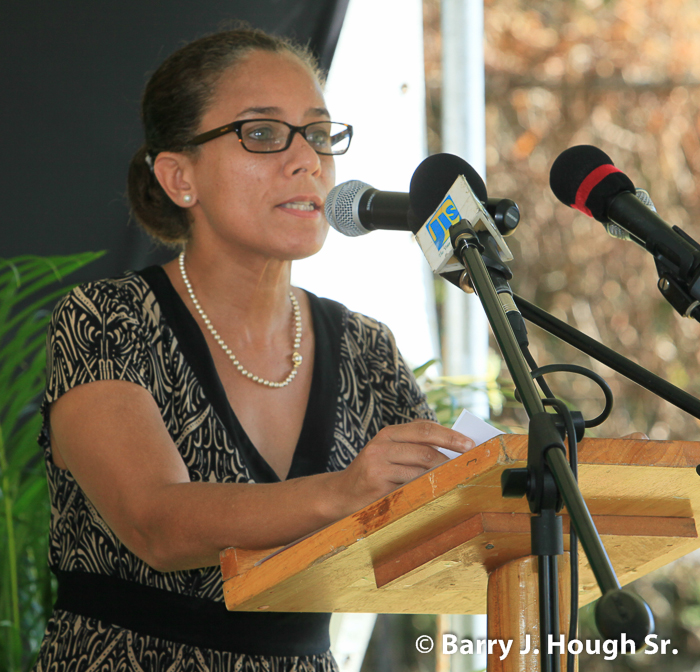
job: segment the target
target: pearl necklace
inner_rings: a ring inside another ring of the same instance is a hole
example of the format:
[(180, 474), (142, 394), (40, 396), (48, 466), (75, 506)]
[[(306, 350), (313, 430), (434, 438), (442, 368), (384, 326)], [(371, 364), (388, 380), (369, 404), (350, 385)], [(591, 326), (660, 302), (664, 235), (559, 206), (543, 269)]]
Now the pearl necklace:
[(255, 375), (251, 372), (246, 370), (212, 325), (210, 320), (203, 310), (194, 293), (192, 286), (186, 273), (184, 264), (185, 252), (183, 251), (179, 256), (179, 265), (182, 277), (190, 298), (210, 333), (218, 343), (240, 373), (252, 381), (273, 388), (281, 388), (289, 385), (296, 375), (303, 359), (299, 351), (302, 335), (302, 325), (300, 308), (294, 293), (290, 291), (289, 295), (292, 305), (295, 324), (295, 330), (292, 359), (293, 367), (291, 371), (283, 382), (274, 382)]

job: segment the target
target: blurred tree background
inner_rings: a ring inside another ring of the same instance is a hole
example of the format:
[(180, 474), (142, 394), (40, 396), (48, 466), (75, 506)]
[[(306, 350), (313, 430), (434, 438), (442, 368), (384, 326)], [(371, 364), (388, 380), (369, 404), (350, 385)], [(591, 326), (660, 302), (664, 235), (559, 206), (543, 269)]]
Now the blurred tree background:
[[(508, 241), (515, 255), (513, 288), (518, 294), (692, 394), (700, 394), (700, 350), (697, 346), (700, 324), (677, 315), (656, 290), (657, 275), (651, 256), (638, 246), (611, 238), (599, 223), (557, 202), (549, 187), (549, 168), (563, 149), (579, 144), (592, 144), (609, 154), (616, 166), (628, 174), (637, 187), (648, 189), (661, 216), (700, 240), (700, 114), (700, 3), (694, 0), (539, 0), (486, 0), (485, 5), (487, 184), (490, 195), (513, 198), (521, 208), (521, 225)], [(618, 402), (612, 416), (598, 431), (607, 437), (643, 430), (653, 439), (700, 439), (697, 420), (533, 327), (533, 351), (540, 365), (564, 361), (586, 365), (606, 376)], [(440, 43), (439, 0), (425, 0), (426, 68), (430, 153), (440, 151)], [(579, 405), (587, 417), (600, 407), (600, 398), (587, 379), (559, 376), (555, 382), (559, 395)]]
[[(521, 209), (521, 225), (508, 241), (514, 254), (512, 287), (518, 294), (693, 395), (700, 395), (700, 324), (678, 316), (658, 292), (656, 270), (650, 254), (634, 244), (610, 238), (600, 223), (557, 202), (549, 187), (549, 169), (564, 149), (581, 143), (600, 147), (637, 186), (648, 190), (661, 217), (700, 240), (700, 1), (686, 0), (485, 0), (487, 182), (490, 195), (515, 199)], [(659, 636), (671, 640), (679, 655), (636, 655), (605, 662), (602, 656), (580, 656), (581, 672), (664, 669), (670, 671), (700, 670), (700, 559), (696, 553), (632, 584), (654, 610)], [(578, 363), (600, 373), (609, 383), (617, 401), (611, 417), (597, 430), (597, 436), (618, 436), (642, 430), (655, 440), (700, 440), (698, 421), (533, 326), (530, 330), (533, 354), (540, 365), (561, 362)], [(429, 153), (441, 152), (440, 0), (424, 0)], [(600, 394), (587, 379), (561, 374), (549, 381), (556, 393), (591, 417), (603, 406)], [(591, 608), (582, 609), (579, 638), (596, 638)], [(525, 417), (506, 408), (499, 421), (522, 426)], [(425, 660), (410, 669), (425, 669)]]
[[(513, 240), (515, 289), (519, 294), (695, 396), (700, 392), (699, 323), (678, 316), (656, 290), (657, 275), (651, 256), (638, 246), (611, 238), (599, 223), (559, 203), (549, 189), (549, 169), (554, 159), (567, 147), (587, 143), (603, 149), (637, 186), (648, 189), (661, 216), (700, 240), (698, 173), (700, 169), (700, 40), (700, 3), (671, 0), (523, 2), (486, 2), (487, 178), (491, 193), (512, 197), (521, 207), (522, 223)], [(698, 439), (698, 421), (559, 342), (534, 333), (538, 362), (577, 361), (605, 375), (618, 401), (613, 415), (600, 429), (601, 435), (614, 436), (641, 429), (654, 439)], [(587, 379), (560, 376), (559, 395), (578, 404), (588, 417), (594, 389)]]

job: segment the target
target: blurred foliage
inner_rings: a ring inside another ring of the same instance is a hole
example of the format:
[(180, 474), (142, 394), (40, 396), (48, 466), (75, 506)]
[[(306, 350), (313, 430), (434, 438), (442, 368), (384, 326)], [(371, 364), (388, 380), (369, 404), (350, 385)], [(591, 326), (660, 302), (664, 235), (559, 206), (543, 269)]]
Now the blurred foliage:
[(501, 376), (502, 359), (495, 351), (489, 350), (486, 376), (482, 378), (471, 376), (446, 376), (432, 377), (429, 373), (432, 366), (438, 360), (432, 360), (413, 371), (431, 407), (435, 412), (439, 423), (450, 428), (457, 419), (465, 404), (465, 400), (472, 394), (486, 394), (491, 414), (489, 422), (500, 429), (510, 432), (520, 433), (526, 430), (519, 424), (499, 422), (506, 408), (520, 408), (520, 403), (515, 401), (514, 387), (510, 378)]
[[(657, 275), (652, 257), (638, 246), (611, 238), (599, 223), (557, 202), (549, 187), (549, 168), (563, 149), (582, 143), (600, 147), (637, 186), (648, 190), (661, 217), (700, 241), (700, 4), (695, 0), (485, 0), (487, 183), (490, 194), (514, 199), (521, 209), (521, 225), (508, 242), (514, 254), (512, 287), (518, 294), (693, 395), (700, 394), (700, 324), (677, 315), (656, 290)], [(700, 671), (700, 584), (696, 553), (631, 584), (653, 609), (659, 636), (671, 640), (679, 655), (636, 655), (605, 662), (602, 656), (580, 656), (581, 672), (655, 669)], [(593, 369), (608, 381), (617, 400), (611, 416), (598, 430), (600, 436), (618, 436), (642, 430), (655, 440), (700, 440), (697, 420), (533, 326), (530, 330), (532, 352), (539, 365), (561, 362), (576, 363)], [(430, 153), (441, 151), (441, 50), (439, 0), (424, 0), (428, 137)], [(600, 397), (593, 384), (585, 378), (561, 375), (547, 379), (555, 393), (591, 417), (600, 409)], [(581, 610), (580, 639), (595, 637), (591, 606)]]
[(46, 258), (26, 256), (0, 261), (0, 670), (15, 672), (29, 669), (32, 665), (54, 602), (55, 592), (47, 561), (50, 506), (42, 454), (37, 439), (41, 425), (39, 398), (45, 382), (45, 342), (51, 304), (69, 289), (64, 283), (57, 289), (50, 287), (69, 274), (99, 257), (103, 253), (83, 253), (75, 256)]
[[(700, 350), (696, 347), (700, 325), (677, 315), (658, 293), (653, 258), (638, 246), (611, 238), (599, 223), (557, 202), (549, 187), (549, 167), (562, 150), (577, 144), (592, 144), (604, 150), (638, 187), (648, 189), (661, 216), (700, 240), (700, 193), (698, 177), (700, 170), (700, 56), (700, 3), (669, 0), (554, 1), (486, 0), (485, 9), (487, 180), (490, 194), (512, 197), (521, 207), (522, 223), (509, 242), (514, 254), (512, 286), (517, 293), (692, 394), (700, 394)], [(532, 326), (533, 353), (540, 365), (564, 361), (589, 366), (608, 379), (617, 400), (616, 409), (600, 431), (611, 436), (642, 430), (655, 439), (694, 439), (698, 434), (698, 421)], [(426, 73), (430, 150), (440, 152), (440, 33), (438, 0), (425, 0)], [(555, 392), (579, 404), (585, 415), (597, 401), (593, 384), (582, 378), (556, 377)]]

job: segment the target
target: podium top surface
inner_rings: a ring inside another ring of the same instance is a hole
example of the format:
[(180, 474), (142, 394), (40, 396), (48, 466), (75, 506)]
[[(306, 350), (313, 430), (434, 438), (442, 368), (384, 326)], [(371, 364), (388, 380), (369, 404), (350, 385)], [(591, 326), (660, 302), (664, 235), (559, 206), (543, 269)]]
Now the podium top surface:
[[(421, 476), (357, 512), (281, 549), (254, 551), (230, 548), (220, 553), (227, 608), (237, 610), (438, 613), (485, 613), (487, 573), (507, 561), (530, 554), (529, 511), (526, 499), (503, 499), (499, 481), (503, 469), (526, 466), (527, 435), (501, 435)], [(700, 547), (694, 519), (700, 514), (700, 475), (695, 471), (700, 462), (699, 442), (619, 439), (584, 439), (579, 445), (579, 485), (619, 579), (623, 585)], [(585, 557), (581, 552), (581, 604), (598, 597), (597, 587)]]

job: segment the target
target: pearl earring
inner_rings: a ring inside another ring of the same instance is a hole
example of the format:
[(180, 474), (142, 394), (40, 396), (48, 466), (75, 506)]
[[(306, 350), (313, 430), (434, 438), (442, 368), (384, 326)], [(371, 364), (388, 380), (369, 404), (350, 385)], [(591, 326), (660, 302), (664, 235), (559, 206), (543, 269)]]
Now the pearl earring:
[(192, 195), (190, 194), (184, 194), (183, 199), (185, 202), (186, 203), (190, 203), (192, 200)]

